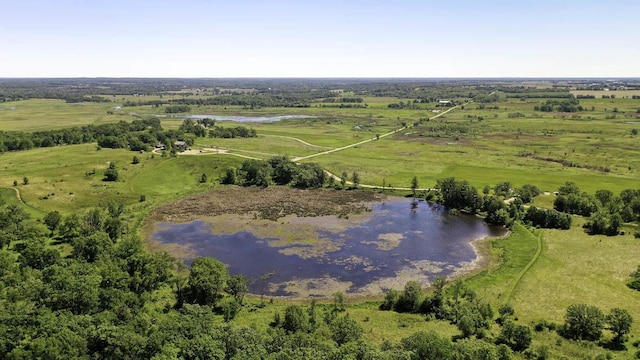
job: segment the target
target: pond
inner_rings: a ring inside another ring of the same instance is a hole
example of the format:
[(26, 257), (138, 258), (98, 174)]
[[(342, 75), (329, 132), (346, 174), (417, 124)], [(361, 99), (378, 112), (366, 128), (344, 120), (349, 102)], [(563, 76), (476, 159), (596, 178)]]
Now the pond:
[(231, 121), (243, 123), (252, 123), (275, 122), (290, 119), (300, 119), (315, 118), (315, 116), (301, 115), (294, 115), (272, 116), (268, 117), (246, 116), (239, 116), (217, 115), (173, 115), (169, 116), (173, 118), (194, 119), (206, 119), (204, 118), (212, 119), (218, 121)]
[[(296, 297), (329, 296), (338, 290), (348, 294), (377, 295), (390, 288), (401, 289), (407, 281), (414, 280), (426, 285), (437, 276), (463, 273), (477, 266), (478, 257), (472, 242), (479, 239), (505, 235), (504, 228), (487, 226), (479, 217), (451, 214), (441, 206), (402, 198), (394, 198), (390, 201), (373, 204), (370, 213), (350, 220), (326, 217), (320, 218), (300, 218), (250, 226), (245, 219), (238, 221), (245, 225), (232, 231), (226, 225), (230, 218), (217, 222), (194, 221), (182, 224), (158, 223), (152, 238), (167, 249), (179, 247), (188, 249), (183, 257), (188, 265), (196, 257), (207, 256), (216, 258), (226, 264), (231, 274), (241, 274), (250, 279), (250, 291), (255, 294)], [(336, 222), (343, 221), (344, 226), (335, 226)]]

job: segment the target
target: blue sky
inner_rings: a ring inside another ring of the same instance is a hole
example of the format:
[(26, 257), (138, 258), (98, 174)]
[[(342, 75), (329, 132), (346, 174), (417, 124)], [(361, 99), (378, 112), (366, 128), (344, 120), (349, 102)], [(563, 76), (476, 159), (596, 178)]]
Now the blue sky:
[(144, 0), (17, 0), (0, 2), (0, 77), (640, 77), (640, 23), (636, 18), (640, 12), (640, 0), (541, 0), (379, 1), (375, 0), (275, 1), (231, 0), (227, 1), (184, 0), (180, 1)]

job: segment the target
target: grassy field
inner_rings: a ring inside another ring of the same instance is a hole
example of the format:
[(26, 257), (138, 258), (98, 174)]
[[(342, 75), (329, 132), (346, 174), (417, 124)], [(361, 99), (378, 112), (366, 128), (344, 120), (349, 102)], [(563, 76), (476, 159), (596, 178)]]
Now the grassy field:
[[(97, 151), (95, 144), (85, 144), (27, 151), (4, 154), (0, 159), (0, 184), (5, 187), (13, 187), (14, 180), (19, 183), (17, 187), (25, 203), (36, 209), (46, 212), (56, 210), (67, 213), (104, 205), (104, 201), (118, 201), (127, 204), (136, 203), (142, 194), (151, 202), (165, 202), (169, 199), (186, 195), (196, 191), (203, 191), (213, 186), (228, 167), (238, 166), (240, 159), (232, 156), (218, 155), (214, 158), (206, 156), (180, 156), (174, 158), (151, 154), (138, 154), (125, 150), (102, 149)], [(120, 178), (118, 182), (102, 182), (104, 172), (110, 161), (115, 161)], [(211, 180), (206, 184), (199, 184), (200, 177), (204, 172)], [(134, 155), (140, 158), (140, 164), (131, 164)], [(30, 180), (28, 185), (22, 185), (23, 176)]]
[(44, 99), (32, 99), (20, 101), (1, 103), (0, 108), (0, 130), (30, 131), (48, 130), (90, 124), (96, 125), (121, 121), (130, 121), (136, 118), (124, 112), (115, 112), (112, 116), (106, 112), (111, 111), (118, 105), (111, 103), (80, 103), (68, 104), (64, 100)]

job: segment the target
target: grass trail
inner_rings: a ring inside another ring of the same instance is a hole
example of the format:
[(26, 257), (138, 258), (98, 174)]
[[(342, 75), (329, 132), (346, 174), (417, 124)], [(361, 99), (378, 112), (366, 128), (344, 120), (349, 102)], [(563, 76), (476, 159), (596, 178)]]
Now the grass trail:
[[(541, 253), (542, 249), (542, 234), (544, 233), (539, 229), (537, 237), (536, 235), (537, 241), (537, 248), (536, 252), (529, 262), (522, 270), (515, 279), (507, 292), (504, 297), (503, 304), (508, 304), (513, 292), (520, 282), (523, 277), (527, 272), (535, 263), (538, 259)], [(530, 231), (525, 228), (524, 230), (530, 233), (535, 236), (535, 233)]]

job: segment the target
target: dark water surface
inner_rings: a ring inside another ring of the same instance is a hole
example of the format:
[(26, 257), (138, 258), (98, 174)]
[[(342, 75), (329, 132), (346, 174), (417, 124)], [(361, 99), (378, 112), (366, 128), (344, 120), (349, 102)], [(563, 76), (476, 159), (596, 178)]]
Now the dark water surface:
[[(410, 199), (398, 198), (373, 206), (371, 216), (367, 221), (358, 223), (340, 233), (335, 233), (318, 230), (321, 237), (329, 238), (341, 245), (338, 250), (326, 252), (320, 256), (305, 259), (297, 255), (284, 255), (279, 251), (286, 248), (269, 246), (269, 238), (259, 238), (248, 232), (241, 232), (229, 235), (215, 235), (209, 224), (199, 221), (183, 224), (161, 223), (153, 236), (154, 240), (164, 244), (188, 245), (195, 255), (214, 257), (227, 264), (230, 274), (240, 274), (255, 280), (251, 286), (251, 292), (256, 293), (263, 291), (264, 284), (259, 280), (265, 274), (275, 272), (270, 279), (271, 284), (285, 284), (292, 281), (302, 281), (306, 279), (331, 278), (341, 282), (351, 282), (348, 292), (357, 292), (364, 287), (382, 279), (394, 278), (401, 272), (409, 272), (429, 280), (439, 275), (448, 275), (475, 260), (476, 256), (471, 241), (489, 236), (504, 236), (504, 229), (488, 226), (475, 216), (452, 215), (440, 206), (421, 202), (412, 210)], [(379, 236), (400, 238), (397, 246), (383, 247)], [(277, 290), (273, 290), (270, 295), (290, 295), (283, 285)], [(188, 265), (194, 259), (186, 259)], [(305, 245), (291, 245), (298, 248)]]

